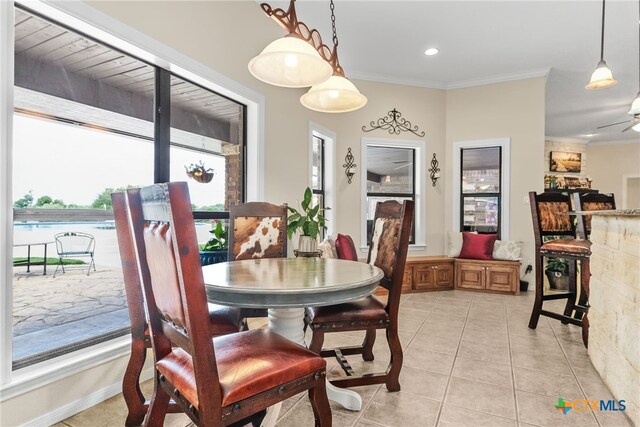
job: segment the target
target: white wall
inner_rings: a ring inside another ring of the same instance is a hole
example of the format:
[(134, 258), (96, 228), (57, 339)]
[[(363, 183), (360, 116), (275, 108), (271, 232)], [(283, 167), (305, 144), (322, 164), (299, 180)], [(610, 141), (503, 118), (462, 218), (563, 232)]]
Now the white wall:
[(545, 166), (543, 162), (545, 145), (544, 129), (545, 95), (545, 78), (540, 78), (530, 79), (447, 91), (446, 102), (446, 121), (447, 161), (443, 172), (447, 178), (445, 194), (445, 229), (451, 229), (452, 220), (452, 204), (451, 199), (453, 191), (451, 180), (453, 169), (451, 158), (452, 146), (453, 142), (507, 137), (511, 138), (511, 150), (510, 239), (524, 241), (523, 268), (529, 263), (533, 264), (533, 232), (529, 204), (525, 200), (529, 191), (542, 191)]
[[(637, 141), (629, 141), (617, 143), (590, 143), (587, 148), (587, 152), (590, 159), (588, 173), (593, 181), (592, 188), (596, 189), (604, 193), (611, 193), (615, 194), (617, 207), (623, 207), (624, 180), (629, 177), (633, 177), (640, 178), (640, 134)], [(640, 201), (640, 195), (635, 194), (635, 198), (629, 196), (629, 200)], [(626, 208), (640, 208), (635, 201), (636, 205), (627, 204)], [(633, 187), (628, 190), (637, 193), (638, 187)]]

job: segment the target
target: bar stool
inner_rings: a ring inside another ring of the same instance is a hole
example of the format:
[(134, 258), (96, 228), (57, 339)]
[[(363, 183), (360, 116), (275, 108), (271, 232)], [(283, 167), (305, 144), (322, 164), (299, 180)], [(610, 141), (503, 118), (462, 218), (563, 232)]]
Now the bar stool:
[[(573, 193), (575, 210), (580, 211), (614, 210), (616, 209), (615, 198), (613, 194), (597, 193)], [(579, 238), (588, 239), (591, 232), (591, 215), (581, 214), (583, 215), (577, 215), (577, 234)]]
[[(576, 229), (570, 213), (571, 200), (568, 193), (542, 193), (530, 192), (529, 197), (532, 216), (535, 241), (536, 292), (534, 304), (528, 328), (536, 329), (540, 315), (546, 316), (582, 327), (582, 336), (584, 345), (588, 346), (588, 299), (590, 274), (589, 261), (591, 253), (590, 247), (591, 243), (587, 240), (575, 238)], [(545, 257), (556, 257), (565, 258), (571, 261), (569, 271), (569, 288), (567, 292), (544, 295), (543, 266)], [(558, 299), (568, 299), (562, 314), (543, 309), (543, 301)], [(580, 292), (584, 297), (581, 304), (576, 304), (577, 286), (576, 262), (580, 261)], [(584, 316), (570, 317), (574, 310)], [(544, 241), (544, 237), (553, 237), (553, 240)]]

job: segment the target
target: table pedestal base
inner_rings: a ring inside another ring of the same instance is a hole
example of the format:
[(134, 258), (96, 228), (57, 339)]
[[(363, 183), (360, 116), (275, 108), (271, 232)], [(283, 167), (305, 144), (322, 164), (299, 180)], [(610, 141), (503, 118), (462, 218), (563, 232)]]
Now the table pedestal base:
[[(304, 308), (286, 308), (282, 309), (268, 309), (269, 329), (294, 342), (306, 347), (304, 340)], [(327, 380), (327, 393), (329, 400), (337, 402), (347, 409), (355, 411), (359, 411), (362, 406), (362, 400), (359, 394), (349, 389), (335, 387)], [(277, 420), (281, 407), (280, 403), (269, 408), (266, 416), (262, 424), (263, 427), (270, 427), (274, 425)]]

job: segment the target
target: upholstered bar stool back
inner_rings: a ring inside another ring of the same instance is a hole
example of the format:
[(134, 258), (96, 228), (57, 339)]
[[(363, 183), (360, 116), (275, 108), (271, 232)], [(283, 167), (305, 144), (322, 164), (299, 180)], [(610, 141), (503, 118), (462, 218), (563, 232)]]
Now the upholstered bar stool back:
[[(573, 193), (574, 205), (578, 211), (616, 210), (615, 198), (613, 194), (597, 193)], [(580, 238), (588, 239), (591, 233), (591, 215), (581, 214), (583, 215), (577, 215), (577, 233)]]

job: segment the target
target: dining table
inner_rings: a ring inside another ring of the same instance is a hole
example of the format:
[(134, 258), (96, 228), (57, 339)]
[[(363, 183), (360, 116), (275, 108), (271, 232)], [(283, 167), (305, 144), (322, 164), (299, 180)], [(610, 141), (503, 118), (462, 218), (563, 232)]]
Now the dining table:
[[(268, 325), (269, 329), (294, 342), (306, 346), (304, 338), (304, 308), (337, 304), (366, 297), (374, 292), (383, 276), (383, 271), (376, 266), (361, 262), (335, 259), (313, 258), (261, 258), (246, 260), (225, 262), (204, 266), (203, 272), (208, 301), (213, 303), (239, 307), (268, 309)], [(361, 410), (362, 402), (360, 395), (353, 390), (335, 387), (327, 380), (327, 394), (330, 400), (338, 402), (345, 408), (356, 411)], [(273, 426), (277, 420), (281, 403), (269, 409), (262, 426)]]

